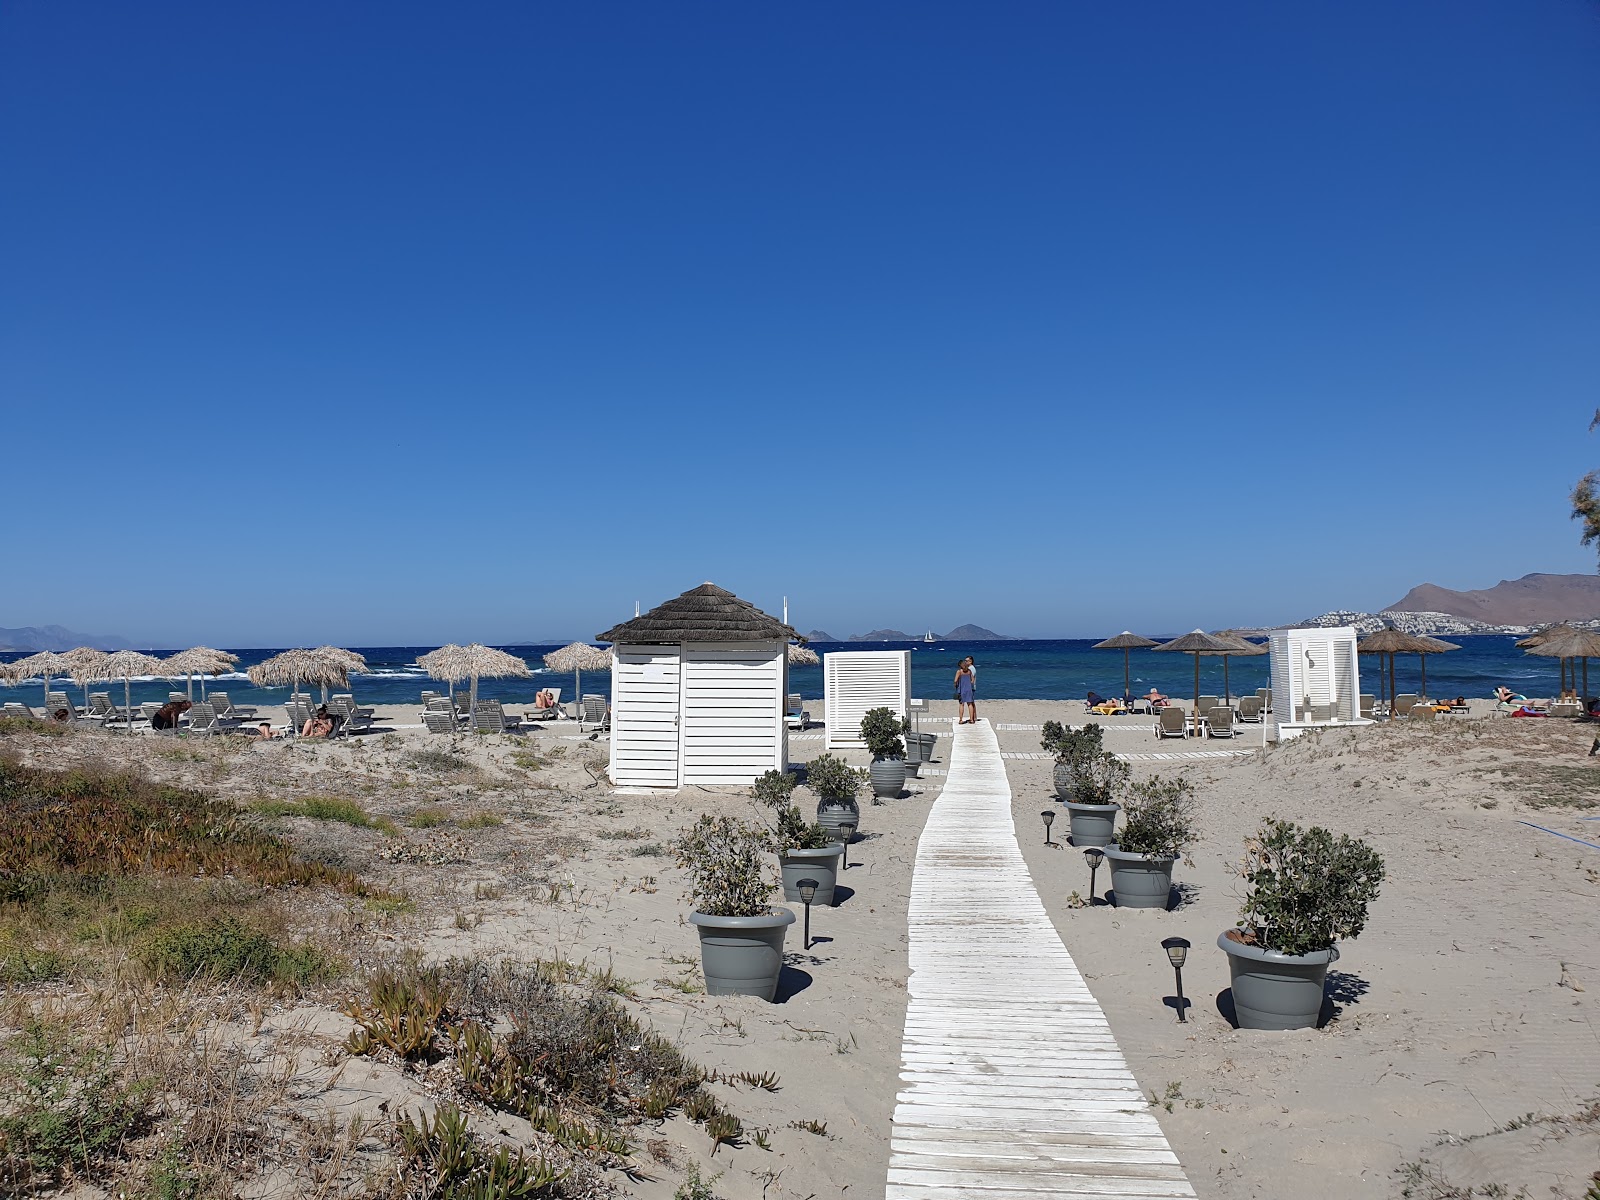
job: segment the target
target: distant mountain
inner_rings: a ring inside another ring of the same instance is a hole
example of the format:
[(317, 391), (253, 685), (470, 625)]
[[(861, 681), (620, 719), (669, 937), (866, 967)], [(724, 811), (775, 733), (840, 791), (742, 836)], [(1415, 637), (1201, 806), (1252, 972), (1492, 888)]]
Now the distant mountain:
[(851, 636), (848, 640), (853, 642), (921, 641), (921, 638), (899, 630), (891, 629), (880, 629), (861, 634)]
[(1505, 580), (1486, 590), (1458, 591), (1427, 583), (1415, 587), (1386, 611), (1440, 613), (1470, 621), (1493, 625), (1537, 625), (1555, 622), (1600, 619), (1600, 575), (1532, 573), (1517, 580)]
[(941, 640), (960, 641), (1017, 640), (1006, 635), (1002, 635), (983, 627), (973, 624), (964, 624), (946, 633)]
[(134, 644), (122, 637), (107, 635), (90, 635), (77, 633), (57, 625), (40, 627), (0, 628), (0, 650), (37, 652), (46, 650), (60, 652), (85, 645), (104, 650), (132, 649)]
[(824, 631), (814, 629), (803, 635), (808, 642), (837, 642), (842, 640)]

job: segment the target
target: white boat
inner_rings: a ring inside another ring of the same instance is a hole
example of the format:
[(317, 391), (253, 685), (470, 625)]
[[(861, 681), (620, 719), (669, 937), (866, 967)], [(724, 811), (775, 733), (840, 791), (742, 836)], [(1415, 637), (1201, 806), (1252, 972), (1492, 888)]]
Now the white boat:
[(934, 644), (937, 640), (929, 629), (922, 640), (926, 644)]

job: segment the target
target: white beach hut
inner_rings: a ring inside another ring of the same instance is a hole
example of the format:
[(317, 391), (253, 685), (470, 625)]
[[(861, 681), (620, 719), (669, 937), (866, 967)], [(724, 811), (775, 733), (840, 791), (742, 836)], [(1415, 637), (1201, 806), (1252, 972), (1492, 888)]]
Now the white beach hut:
[(905, 717), (909, 711), (911, 682), (911, 651), (834, 651), (823, 656), (825, 696), (826, 746), (827, 750), (861, 748), (860, 723), (865, 713), (873, 708), (888, 707)]
[(1344, 627), (1281, 630), (1270, 634), (1270, 675), (1273, 705), (1280, 740), (1289, 740), (1309, 728), (1372, 723), (1360, 717), (1360, 695), (1356, 629)]
[(784, 718), (788, 642), (798, 636), (793, 629), (722, 588), (708, 582), (596, 636), (598, 641), (614, 644), (609, 775), (616, 786), (673, 789), (687, 785), (746, 786), (768, 770), (787, 768), (787, 735)]

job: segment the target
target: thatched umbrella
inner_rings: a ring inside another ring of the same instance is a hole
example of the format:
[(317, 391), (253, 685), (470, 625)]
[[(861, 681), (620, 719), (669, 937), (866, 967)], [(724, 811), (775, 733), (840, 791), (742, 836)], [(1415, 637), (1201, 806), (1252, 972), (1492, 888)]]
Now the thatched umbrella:
[(431, 678), (446, 682), (449, 695), (453, 703), (453, 686), (455, 681), (468, 678), (462, 666), (463, 647), (453, 644), (447, 644), (416, 658), (416, 664), (424, 668)]
[(1131, 703), (1131, 680), (1130, 651), (1134, 648), (1151, 648), (1159, 644), (1155, 641), (1127, 631), (1097, 643), (1091, 648), (1098, 649), (1120, 649), (1124, 650), (1125, 669), (1124, 703)]
[(1235, 630), (1220, 630), (1213, 635), (1220, 640), (1230, 643), (1232, 649), (1219, 652), (1224, 662), (1224, 702), (1231, 705), (1231, 684), (1229, 676), (1229, 659), (1234, 656), (1258, 656), (1271, 653), (1268, 646), (1252, 642)]
[(203, 646), (197, 646), (171, 655), (165, 660), (164, 669), (170, 679), (185, 676), (188, 699), (193, 703), (193, 676), (198, 673), (202, 679), (202, 699), (205, 699), (205, 675), (219, 675), (238, 663), (239, 659), (237, 655)]
[[(1565, 662), (1569, 659), (1583, 659), (1583, 697), (1586, 701), (1588, 696), (1587, 673), (1587, 658), (1600, 656), (1600, 632), (1566, 627), (1564, 631), (1551, 634), (1532, 647), (1527, 648), (1527, 653), (1537, 656), (1556, 657), (1562, 660), (1563, 678), (1563, 692), (1567, 691)], [(1573, 683), (1577, 684), (1577, 669), (1573, 668)]]
[(153, 655), (131, 650), (122, 650), (108, 654), (96, 665), (89, 669), (96, 678), (103, 680), (123, 679), (125, 687), (125, 697), (124, 712), (127, 730), (131, 733), (132, 724), (131, 703), (131, 678), (135, 675), (162, 675), (163, 661)]
[(814, 666), (820, 664), (820, 659), (816, 652), (808, 647), (797, 644), (791, 643), (787, 647), (787, 663), (791, 666)]
[(1382, 660), (1384, 655), (1388, 655), (1388, 693), (1386, 700), (1392, 707), (1395, 697), (1394, 670), (1394, 656), (1399, 653), (1425, 654), (1431, 652), (1428, 642), (1421, 638), (1392, 627), (1387, 627), (1377, 631), (1358, 642), (1357, 651), (1361, 654), (1373, 654), (1379, 656), (1379, 670), (1380, 690), (1383, 682)]
[(1200, 656), (1225, 653), (1239, 653), (1238, 647), (1229, 642), (1197, 629), (1190, 633), (1167, 643), (1158, 645), (1153, 648), (1156, 652), (1187, 652), (1194, 655), (1194, 724), (1196, 737), (1200, 730), (1199, 700), (1200, 694)]
[(253, 686), (260, 688), (290, 685), (292, 695), (296, 694), (301, 683), (320, 685), (325, 696), (329, 686), (349, 686), (349, 667), (347, 661), (326, 655), (322, 650), (296, 648), (283, 651), (249, 668), (247, 674)]
[(1442, 653), (1461, 649), (1460, 645), (1427, 635), (1418, 635), (1418, 640), (1428, 648), (1418, 651), (1421, 671), (1421, 691), (1425, 699), (1427, 695), (1426, 670), (1426, 656), (1431, 653)]
[(477, 686), (479, 678), (531, 677), (532, 673), (525, 660), (500, 650), (475, 643), (460, 648), (460, 665), (471, 681), (470, 703), (475, 710), (477, 696)]
[[(1533, 634), (1516, 642), (1515, 647), (1530, 651), (1534, 648), (1554, 639), (1569, 636), (1579, 631), (1574, 626), (1563, 622), (1544, 627)], [(1561, 681), (1560, 688), (1563, 693), (1567, 687), (1566, 660), (1563, 656), (1560, 660)]]
[(613, 662), (612, 651), (579, 641), (543, 655), (543, 663), (548, 669), (563, 673), (574, 672), (576, 683), (576, 699), (581, 700), (581, 671), (587, 669), (593, 671), (610, 670)]
[(7, 673), (13, 686), (36, 676), (43, 678), (44, 688), (44, 709), (47, 715), (49, 711), (48, 693), (53, 676), (58, 672), (64, 674), (70, 670), (70, 661), (62, 654), (49, 651), (41, 651), (7, 665)]
[[(329, 645), (325, 645), (317, 648), (314, 652), (328, 660), (343, 666), (347, 675), (368, 673), (370, 669), (366, 659), (357, 652)], [(322, 687), (322, 703), (326, 705), (328, 698), (328, 687), (325, 683)]]
[(97, 674), (100, 663), (108, 656), (106, 652), (92, 647), (84, 646), (67, 651), (62, 657), (67, 661), (69, 673), (74, 682), (83, 688), (84, 698), (84, 708), (88, 709), (89, 701), (87, 689), (90, 683), (102, 677)]

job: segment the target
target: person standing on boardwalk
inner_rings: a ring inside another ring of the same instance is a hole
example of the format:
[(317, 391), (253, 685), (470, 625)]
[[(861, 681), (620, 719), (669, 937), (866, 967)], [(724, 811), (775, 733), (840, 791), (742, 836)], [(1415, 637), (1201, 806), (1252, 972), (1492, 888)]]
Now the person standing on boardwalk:
[[(954, 681), (954, 689), (955, 697), (958, 702), (958, 724), (974, 723), (976, 719), (975, 714), (975, 686), (974, 677), (970, 668), (971, 658), (965, 658), (960, 662)], [(966, 715), (971, 712), (971, 719)]]

